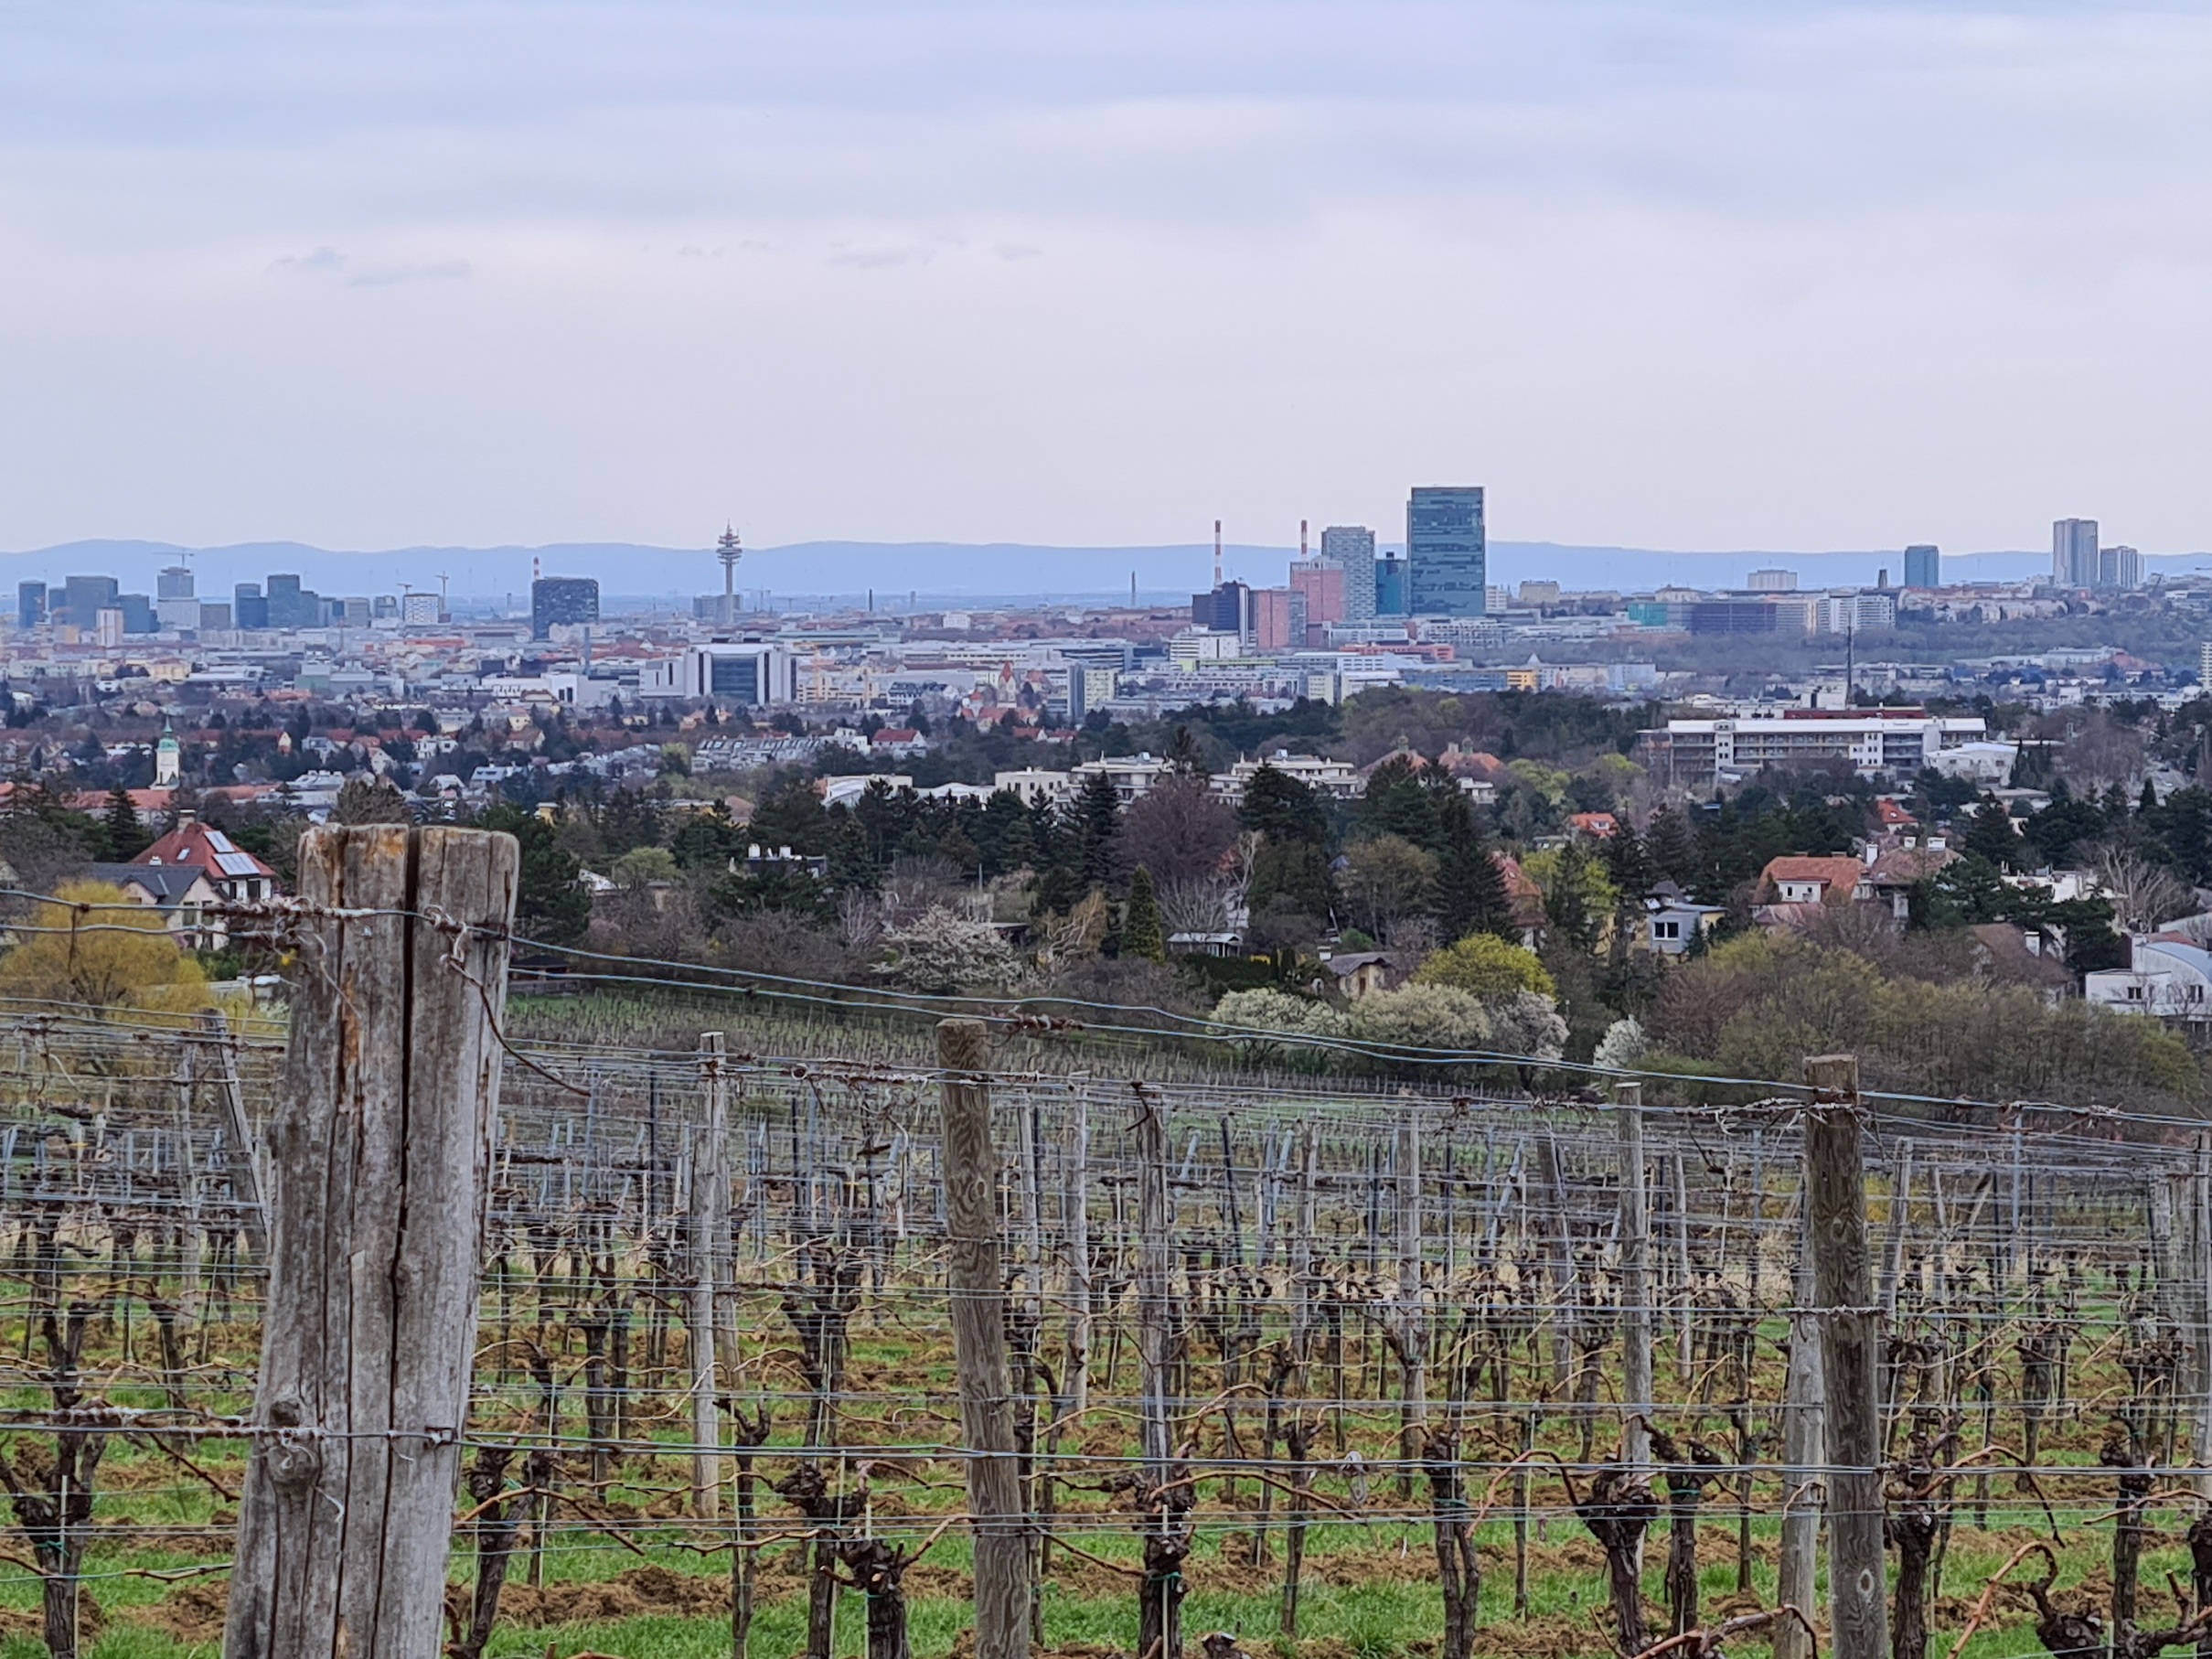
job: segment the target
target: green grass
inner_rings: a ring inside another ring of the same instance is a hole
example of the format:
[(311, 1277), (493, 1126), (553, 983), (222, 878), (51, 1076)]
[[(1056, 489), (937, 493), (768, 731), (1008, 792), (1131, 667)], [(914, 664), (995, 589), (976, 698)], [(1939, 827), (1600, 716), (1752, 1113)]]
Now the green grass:
[[(1231, 1630), (1257, 1655), (1319, 1654), (1331, 1659), (1395, 1659), (1432, 1647), (1441, 1630), (1441, 1600), (1434, 1583), (1412, 1579), (1428, 1569), (1429, 1536), (1425, 1526), (1316, 1526), (1301, 1595), (1300, 1642), (1294, 1646), (1276, 1639), (1280, 1547), (1260, 1589), (1244, 1591), (1198, 1587), (1183, 1606), (1183, 1626), (1191, 1649), (1207, 1631)], [(1560, 1546), (1587, 1540), (1578, 1524), (1554, 1519), (1532, 1557), (1528, 1628), (1513, 1625), (1511, 1526), (1495, 1523), (1482, 1529), (1484, 1650), (1603, 1659), (1612, 1651), (1598, 1626), (1605, 1592), (1598, 1574), (1565, 1561)], [(568, 1654), (587, 1649), (637, 1659), (723, 1659), (730, 1641), (726, 1613), (698, 1617), (652, 1615), (529, 1629), (504, 1622), (489, 1647), (493, 1656)], [(167, 1592), (156, 1580), (101, 1576), (90, 1587), (108, 1614), (107, 1626), (89, 1649), (91, 1659), (215, 1659), (217, 1643), (182, 1643), (126, 1617)], [(1043, 1599), (1047, 1646), (1134, 1650), (1137, 1630), (1135, 1591), (1084, 1595), (1065, 1584), (1047, 1583)], [(2023, 1536), (2017, 1529), (1982, 1534), (1963, 1526), (1952, 1536), (1944, 1595), (1971, 1600)], [(910, 1629), (916, 1659), (942, 1659), (972, 1619), (966, 1600), (934, 1594), (911, 1602)], [(804, 1647), (805, 1597), (792, 1591), (763, 1600), (753, 1627), (755, 1659), (787, 1659)], [(576, 1536), (545, 1560), (550, 1583), (613, 1579), (638, 1565), (635, 1555)], [(1334, 1550), (1375, 1547), (1405, 1562), (1380, 1581), (1330, 1586), (1320, 1570)], [(2060, 1594), (2106, 1566), (2109, 1535), (2102, 1527), (2078, 1531), (2061, 1550)], [(2018, 1622), (1977, 1633), (1961, 1659), (2009, 1659), (2040, 1651), (2031, 1627)], [(2187, 1572), (2187, 1554), (2176, 1541), (2149, 1552), (2143, 1564), (2144, 1609), (2154, 1616), (2165, 1606), (2165, 1574)], [(837, 1652), (840, 1659), (864, 1651), (863, 1600), (850, 1592), (839, 1596)], [(1735, 1593), (1735, 1567), (1710, 1561), (1700, 1573), (1707, 1613)], [(1661, 1600), (1666, 1534), (1655, 1528), (1647, 1540), (1645, 1593), (1656, 1611)], [(721, 1577), (721, 1560), (657, 1547), (647, 1552), (665, 1566)], [(39, 1659), (46, 1650), (34, 1632), (0, 1638), (0, 1659)], [(0, 1606), (35, 1608), (34, 1584), (18, 1575), (0, 1582)], [(139, 1552), (102, 1561), (101, 1570), (177, 1564), (175, 1557)], [(1949, 1659), (1958, 1622), (1933, 1617), (1931, 1659)], [(1086, 1537), (1084, 1547), (1109, 1558), (1130, 1558), (1133, 1537)], [(931, 1566), (966, 1568), (965, 1542), (948, 1537), (930, 1557)], [(1733, 1524), (1713, 1515), (1700, 1535), (1733, 1543)], [(1756, 1561), (1754, 1590), (1771, 1600), (1771, 1568)], [(1196, 1559), (1215, 1558), (1220, 1541), (1202, 1540)], [(1749, 1641), (1731, 1650), (1751, 1659), (1766, 1645)], [(1755, 1535), (1771, 1548), (1772, 1525), (1760, 1525)]]

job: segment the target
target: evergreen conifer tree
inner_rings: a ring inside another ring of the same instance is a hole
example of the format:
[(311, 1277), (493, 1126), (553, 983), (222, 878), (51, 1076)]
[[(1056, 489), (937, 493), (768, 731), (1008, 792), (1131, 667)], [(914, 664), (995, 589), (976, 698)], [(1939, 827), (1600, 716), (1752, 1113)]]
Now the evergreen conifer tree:
[(120, 782), (111, 789), (102, 822), (102, 852), (107, 862), (128, 862), (152, 844), (155, 838), (143, 825), (127, 789)]
[(1463, 792), (1456, 789), (1437, 802), (1439, 872), (1437, 889), (1439, 934), (1448, 944), (1484, 931), (1510, 938), (1512, 933), (1510, 901), (1503, 878), (1476, 824), (1472, 806)]
[(1151, 877), (1148, 870), (1140, 864), (1133, 874), (1121, 937), (1121, 955), (1164, 962), (1167, 955), (1164, 932)]

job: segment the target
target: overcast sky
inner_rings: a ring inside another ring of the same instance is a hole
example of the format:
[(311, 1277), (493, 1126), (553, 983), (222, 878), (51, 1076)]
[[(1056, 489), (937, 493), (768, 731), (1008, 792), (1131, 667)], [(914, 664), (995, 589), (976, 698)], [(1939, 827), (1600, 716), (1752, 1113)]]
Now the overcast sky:
[(1237, 541), (1288, 543), (1299, 518), (1399, 527), (1409, 483), (1484, 483), (1494, 537), (1680, 548), (2037, 547), (2065, 513), (2153, 551), (2211, 547), (2212, 13), (2193, 6), (1722, 4), (841, 3), (35, 4), (0, 4), (0, 548), (111, 535), (208, 543), (281, 536), (342, 547), (620, 539), (703, 545), (730, 516), (754, 544), (826, 538), (1128, 543), (1199, 541), (1218, 515)]

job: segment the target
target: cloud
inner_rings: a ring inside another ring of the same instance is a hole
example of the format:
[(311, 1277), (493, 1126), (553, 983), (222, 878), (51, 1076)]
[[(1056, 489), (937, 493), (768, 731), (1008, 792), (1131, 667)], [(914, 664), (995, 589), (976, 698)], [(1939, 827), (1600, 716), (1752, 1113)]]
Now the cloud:
[(285, 255), (269, 263), (264, 274), (304, 274), (326, 276), (352, 287), (380, 287), (410, 283), (466, 280), (473, 274), (469, 262), (464, 260), (354, 265), (346, 255), (329, 246), (322, 246), (305, 255)]
[(345, 265), (345, 257), (335, 249), (324, 245), (305, 255), (285, 255), (272, 262), (264, 273), (273, 275), (283, 273), (336, 271)]

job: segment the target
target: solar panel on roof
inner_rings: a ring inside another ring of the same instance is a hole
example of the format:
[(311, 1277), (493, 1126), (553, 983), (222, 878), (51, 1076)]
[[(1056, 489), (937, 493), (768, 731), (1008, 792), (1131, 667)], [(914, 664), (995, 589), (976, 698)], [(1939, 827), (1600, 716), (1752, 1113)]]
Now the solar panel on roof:
[(251, 854), (233, 851), (218, 853), (215, 858), (216, 866), (227, 876), (251, 876), (258, 873), (256, 862)]

